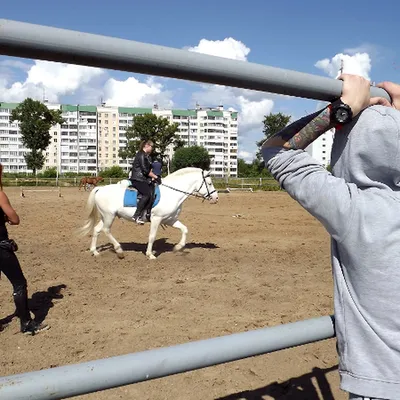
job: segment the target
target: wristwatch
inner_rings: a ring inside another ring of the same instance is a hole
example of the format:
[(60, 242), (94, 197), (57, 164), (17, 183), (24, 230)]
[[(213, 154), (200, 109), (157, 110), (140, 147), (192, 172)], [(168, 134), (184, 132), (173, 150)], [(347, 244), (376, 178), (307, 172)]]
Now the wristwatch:
[(337, 125), (341, 126), (351, 122), (352, 118), (353, 118), (353, 114), (350, 106), (344, 103), (340, 100), (340, 99), (330, 104), (329, 109), (330, 107), (331, 113), (330, 118), (332, 123), (334, 123), (337, 127)]

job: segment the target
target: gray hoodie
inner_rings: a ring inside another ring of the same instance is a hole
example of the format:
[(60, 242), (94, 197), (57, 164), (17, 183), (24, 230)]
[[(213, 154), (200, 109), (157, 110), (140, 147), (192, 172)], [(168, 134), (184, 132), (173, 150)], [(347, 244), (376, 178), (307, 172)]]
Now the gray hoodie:
[(331, 155), (332, 175), (304, 150), (283, 150), (279, 148), (267, 148), (262, 150), (266, 166), (284, 189), (308, 211), (323, 224), (331, 236), (331, 250), (334, 285), (335, 324), (340, 361), (339, 368), (342, 389), (358, 395), (394, 400), (400, 399), (400, 153), (400, 112), (391, 108), (380, 106), (373, 106), (365, 110), (349, 125), (336, 132)]

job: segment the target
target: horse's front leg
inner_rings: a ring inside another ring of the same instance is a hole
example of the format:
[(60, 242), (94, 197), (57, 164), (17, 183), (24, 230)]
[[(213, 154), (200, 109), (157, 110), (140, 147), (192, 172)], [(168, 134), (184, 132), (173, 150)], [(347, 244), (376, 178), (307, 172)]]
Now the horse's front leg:
[(188, 232), (188, 228), (178, 220), (174, 222), (175, 223), (171, 226), (173, 227), (181, 230), (182, 234), (181, 239), (177, 245), (175, 245), (174, 250), (174, 251), (178, 251), (182, 250), (185, 246)]
[(146, 252), (146, 256), (150, 259), (156, 259), (156, 257), (153, 252), (153, 246), (157, 233), (160, 224), (162, 220), (162, 218), (157, 216), (152, 216), (151, 219), (151, 223), (149, 237), (148, 244)]

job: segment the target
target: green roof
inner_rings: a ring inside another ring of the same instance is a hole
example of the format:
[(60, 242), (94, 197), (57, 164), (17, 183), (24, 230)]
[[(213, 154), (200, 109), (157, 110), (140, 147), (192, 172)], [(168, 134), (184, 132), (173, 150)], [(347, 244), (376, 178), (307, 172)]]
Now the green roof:
[(237, 118), (238, 114), (238, 112), (232, 112), (231, 115), (232, 118)]
[(119, 107), (118, 110), (119, 113), (132, 114), (132, 115), (137, 114), (150, 114), (152, 113), (152, 109), (151, 108), (147, 108), (129, 107)]
[(79, 109), (79, 111), (86, 112), (97, 112), (97, 108), (96, 106), (80, 105), (62, 105), (61, 108), (63, 112), (76, 112), (77, 110), (78, 107)]
[(223, 112), (221, 111), (207, 111), (207, 116), (214, 117), (223, 117)]
[(0, 108), (5, 109), (9, 109), (14, 110), (12, 109), (18, 108), (16, 107), (20, 104), (18, 103), (10, 103), (0, 102)]
[(79, 105), (79, 111), (86, 112), (97, 112), (97, 108), (96, 106), (84, 105)]
[(175, 116), (183, 116), (187, 117), (192, 116), (197, 116), (197, 112), (194, 110), (172, 110), (172, 115)]

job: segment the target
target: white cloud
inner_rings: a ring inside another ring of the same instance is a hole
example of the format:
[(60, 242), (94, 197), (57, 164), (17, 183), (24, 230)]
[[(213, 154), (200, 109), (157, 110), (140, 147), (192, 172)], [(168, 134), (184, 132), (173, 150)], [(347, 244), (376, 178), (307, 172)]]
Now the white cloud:
[(172, 93), (163, 90), (164, 86), (153, 78), (148, 78), (145, 82), (141, 82), (134, 77), (130, 77), (123, 81), (122, 81), (111, 78), (107, 81), (104, 87), (104, 98), (107, 105), (132, 106), (146, 106), (151, 107), (155, 104), (157, 104), (161, 107), (173, 107), (173, 102), (171, 98)]
[(223, 40), (218, 40), (214, 41), (205, 39), (201, 39), (198, 45), (193, 47), (189, 47), (188, 50), (190, 51), (216, 56), (243, 61), (247, 61), (247, 56), (250, 52), (250, 48), (241, 42), (230, 37)]
[[(371, 59), (368, 53), (364, 52), (364, 53), (357, 52), (352, 55), (345, 54), (341, 53), (337, 54), (331, 59), (326, 58), (318, 61), (315, 66), (323, 71), (333, 78), (337, 78), (339, 76), (341, 67), (343, 60), (343, 73), (358, 75), (370, 80), (369, 74), (371, 69)], [(348, 49), (353, 51), (356, 49)]]
[(265, 115), (269, 114), (272, 110), (274, 104), (272, 100), (267, 98), (263, 99), (259, 101), (252, 101), (242, 96), (238, 96), (238, 103), (240, 106), (239, 123), (243, 122), (243, 127), (248, 131), (259, 128), (261, 132), (262, 124)]
[(104, 74), (103, 70), (96, 68), (37, 60), (28, 69), (27, 64), (12, 60), (4, 60), (1, 65), (27, 70), (27, 76), (25, 81), (19, 81), (11, 83), (6, 74), (0, 81), (0, 88), (3, 101), (16, 102), (23, 101), (27, 96), (36, 99), (42, 99), (45, 91), (46, 96), (49, 101), (55, 103), (60, 101), (60, 96), (74, 94), (77, 90), (82, 90), (90, 84), (92, 80)]
[[(100, 104), (100, 97), (109, 105), (132, 106), (147, 106), (151, 107), (156, 103), (162, 107), (172, 107), (173, 103), (171, 99), (172, 93), (165, 91), (163, 85), (150, 77), (144, 83), (133, 77), (129, 77), (125, 80), (118, 80), (109, 76), (105, 70), (97, 68), (37, 60), (32, 65), (13, 59), (0, 60), (0, 81), (1, 101), (19, 102), (28, 97), (39, 100), (43, 99), (44, 93), (51, 104), (62, 102), (62, 97), (68, 95), (75, 95), (79, 103)], [(25, 79), (15, 80), (15, 70), (22, 70), (26, 75)]]
[(43, 61), (37, 61), (33, 67), (29, 70), (26, 82), (36, 85), (47, 87), (54, 93), (58, 95), (70, 94), (75, 92), (80, 86), (87, 84), (94, 78), (100, 76), (105, 72), (102, 69), (84, 66)]
[(241, 150), (243, 151), (239, 151), (238, 156), (243, 159), (247, 162), (252, 162), (252, 161), (254, 158), (254, 154), (251, 152), (245, 151)]

